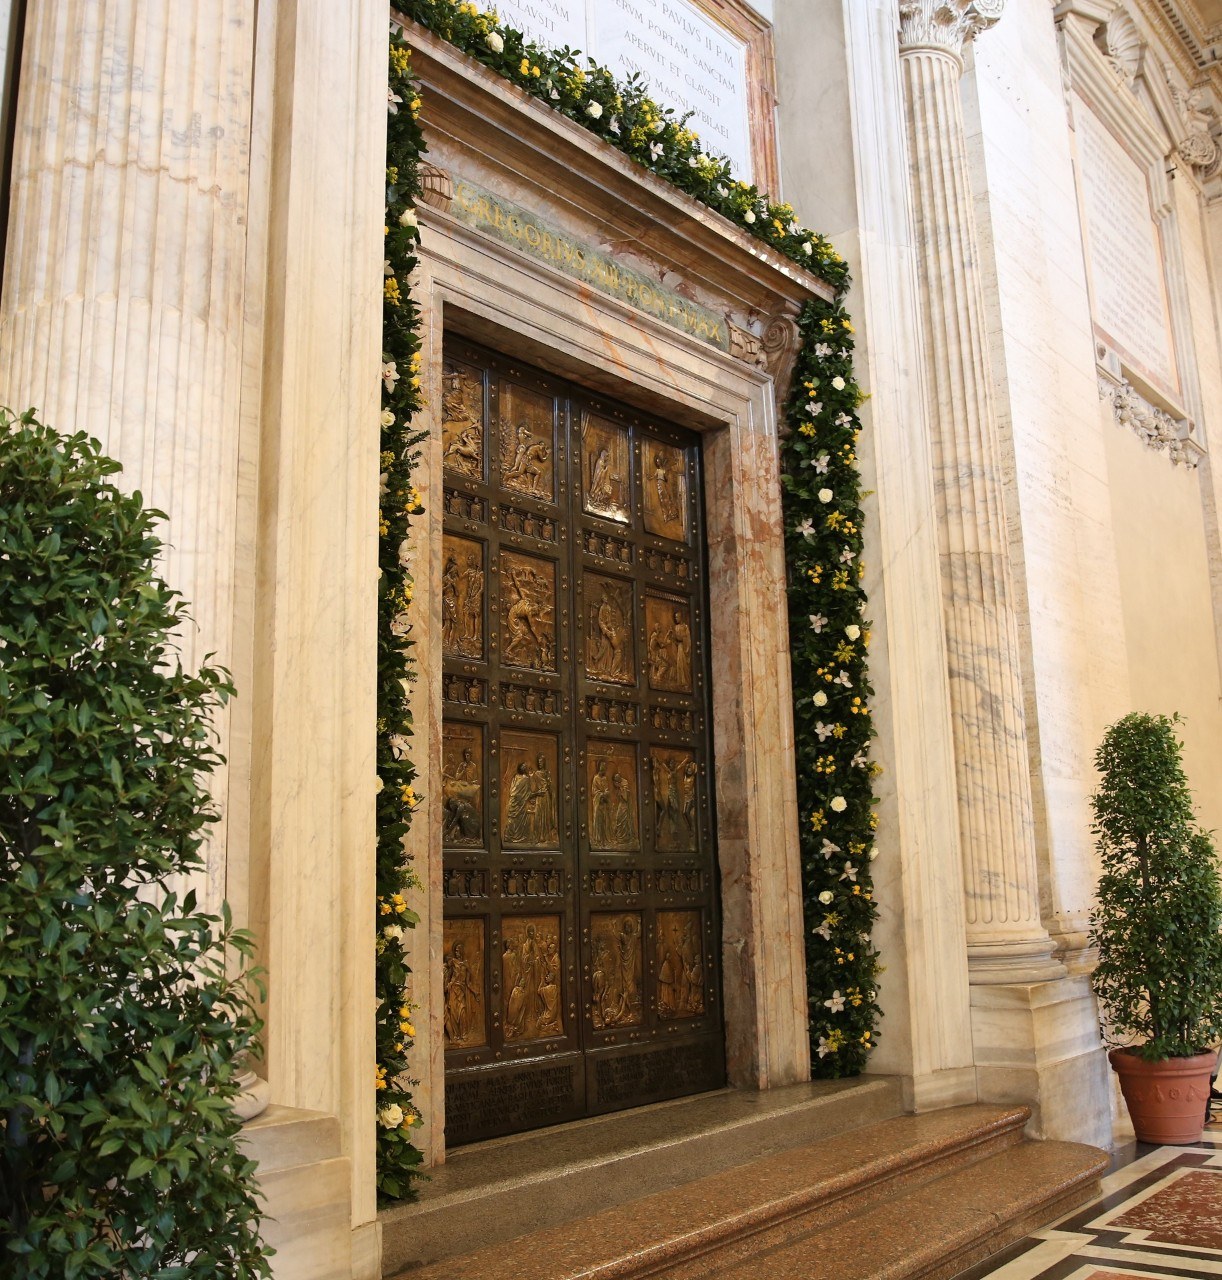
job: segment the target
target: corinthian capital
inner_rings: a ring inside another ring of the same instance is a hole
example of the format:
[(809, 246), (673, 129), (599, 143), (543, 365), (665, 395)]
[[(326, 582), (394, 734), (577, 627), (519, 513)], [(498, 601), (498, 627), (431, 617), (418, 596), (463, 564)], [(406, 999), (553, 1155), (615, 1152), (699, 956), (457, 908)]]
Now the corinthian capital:
[(964, 45), (982, 31), (996, 23), (1001, 15), (1006, 0), (900, 0), (899, 5), (901, 49), (932, 46), (945, 49), (956, 56), (961, 54)]

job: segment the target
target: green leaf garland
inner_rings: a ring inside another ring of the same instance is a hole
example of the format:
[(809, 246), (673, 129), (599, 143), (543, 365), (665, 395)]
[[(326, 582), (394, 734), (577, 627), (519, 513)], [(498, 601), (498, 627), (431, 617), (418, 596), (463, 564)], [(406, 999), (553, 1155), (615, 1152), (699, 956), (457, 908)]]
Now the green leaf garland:
[(404, 931), (418, 923), (406, 897), (419, 884), (402, 844), (420, 800), (413, 789), (418, 771), (408, 752), (413, 731), (407, 686), (415, 677), (414, 641), (410, 638), (410, 608), (415, 588), (407, 553), (411, 519), (423, 513), (412, 475), (419, 458), (418, 446), (424, 436), (412, 428), (412, 419), (421, 406), (419, 309), (410, 292), (410, 276), (416, 265), (419, 240), (415, 206), (419, 190), (419, 164), (426, 147), (418, 121), (420, 99), (410, 69), (410, 51), (401, 39), (391, 38), (389, 58), (382, 384), (377, 695), (377, 812), (376, 989), (378, 998), (375, 1085), (378, 1094), (377, 1180), (380, 1196), (397, 1200), (411, 1195), (422, 1155), (410, 1136), (420, 1119), (412, 1099), (408, 1056), (416, 1034), (405, 989), (408, 975)]
[[(852, 372), (853, 329), (841, 302), (850, 282), (847, 266), (826, 238), (797, 224), (792, 208), (733, 178), (727, 159), (706, 153), (684, 117), (652, 100), (639, 76), (623, 81), (571, 49), (545, 50), (467, 1), (404, 0), (403, 13), (836, 288), (837, 302), (812, 301), (805, 305), (782, 458), (809, 1003), (813, 1074), (836, 1078), (860, 1073), (877, 1038), (879, 962), (870, 934), (877, 915), (871, 872), (876, 824), (867, 664), (869, 625), (864, 616), (861, 487), (856, 454), (861, 394)], [(410, 1196), (420, 1158), (409, 1137), (417, 1117), (408, 1087), (408, 1056), (414, 1033), (402, 990), (407, 976), (401, 930), (416, 923), (403, 897), (416, 882), (401, 846), (418, 799), (411, 788), (417, 773), (406, 753), (412, 725), (405, 690), (414, 668), (407, 616), (414, 582), (401, 556), (411, 517), (421, 511), (410, 479), (421, 435), (410, 428), (419, 406), (419, 312), (408, 291), (419, 243), (415, 214), (419, 162), (426, 149), (418, 122), (420, 100), (405, 42), (393, 34), (390, 47), (387, 197), (387, 269), (384, 289), (383, 470), (379, 636), (378, 981), (378, 1186), (384, 1198)]]

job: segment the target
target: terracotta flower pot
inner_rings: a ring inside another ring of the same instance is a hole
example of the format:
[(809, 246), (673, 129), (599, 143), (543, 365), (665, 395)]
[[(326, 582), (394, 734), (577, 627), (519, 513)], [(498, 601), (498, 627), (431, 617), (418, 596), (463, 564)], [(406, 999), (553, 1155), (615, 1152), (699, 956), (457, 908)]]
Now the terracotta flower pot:
[(1186, 1145), (1199, 1141), (1202, 1134), (1210, 1088), (1210, 1080), (1217, 1058), (1216, 1051), (1211, 1051), (1189, 1058), (1178, 1058), (1155, 1062), (1144, 1061), (1124, 1049), (1115, 1049), (1109, 1052), (1110, 1065), (1116, 1071), (1138, 1141), (1154, 1144)]

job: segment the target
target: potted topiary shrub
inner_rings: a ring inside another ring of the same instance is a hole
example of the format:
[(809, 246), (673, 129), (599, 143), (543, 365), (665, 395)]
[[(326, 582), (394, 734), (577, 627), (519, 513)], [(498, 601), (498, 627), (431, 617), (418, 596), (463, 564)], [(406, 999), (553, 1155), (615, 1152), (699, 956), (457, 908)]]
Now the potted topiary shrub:
[(17, 420), (0, 410), (0, 1275), (45, 1280), (268, 1276), (252, 1162), (238, 1144), (239, 1063), (258, 1029), (242, 968), (251, 940), (173, 888), (202, 867), (201, 844), (214, 814), (202, 778), (218, 761), (209, 716), (230, 690), (225, 673), (205, 662), (196, 674), (182, 670), (173, 636), (188, 620), (182, 603), (156, 574), (155, 513), (112, 483), (119, 468), (84, 434), (62, 437), (27, 414)]
[(1178, 717), (1132, 713), (1107, 729), (1094, 761), (1102, 779), (1093, 800), (1094, 830), (1103, 867), (1090, 932), (1100, 957), (1092, 979), (1110, 1036), (1123, 1042), (1110, 1053), (1139, 1141), (1184, 1144), (1200, 1139), (1222, 1023), (1222, 894), (1212, 841), (1196, 825), (1175, 729)]

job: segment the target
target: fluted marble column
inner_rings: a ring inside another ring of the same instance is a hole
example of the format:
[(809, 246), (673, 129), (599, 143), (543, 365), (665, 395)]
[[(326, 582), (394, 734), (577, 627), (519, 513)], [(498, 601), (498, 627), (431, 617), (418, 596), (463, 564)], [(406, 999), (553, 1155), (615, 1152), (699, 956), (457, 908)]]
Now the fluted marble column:
[[(44, 421), (64, 432), (86, 430), (123, 464), (122, 484), (168, 515), (162, 573), (189, 602), (195, 624), (179, 638), (184, 664), (192, 669), (210, 652), (232, 666), (239, 465), (239, 394), (255, 0), (197, 0), (172, 7), (133, 0), (29, 0), (25, 29), (0, 332), (0, 401), (19, 411), (35, 405)], [(225, 820), (212, 829), (205, 899), (215, 909), (225, 892)], [(211, 782), (224, 816), (228, 778), (223, 770)], [(228, 717), (218, 725), (222, 751), (230, 755)]]
[(1003, 499), (1003, 466), (990, 394), (985, 315), (959, 87), (963, 44), (999, 19), (1005, 0), (900, 0), (901, 58), (920, 269), (948, 663), (950, 678), (970, 976), (973, 983), (1023, 983), (1063, 976), (1064, 968), (1051, 959), (1052, 944), (1041, 922), (1029, 763)]

